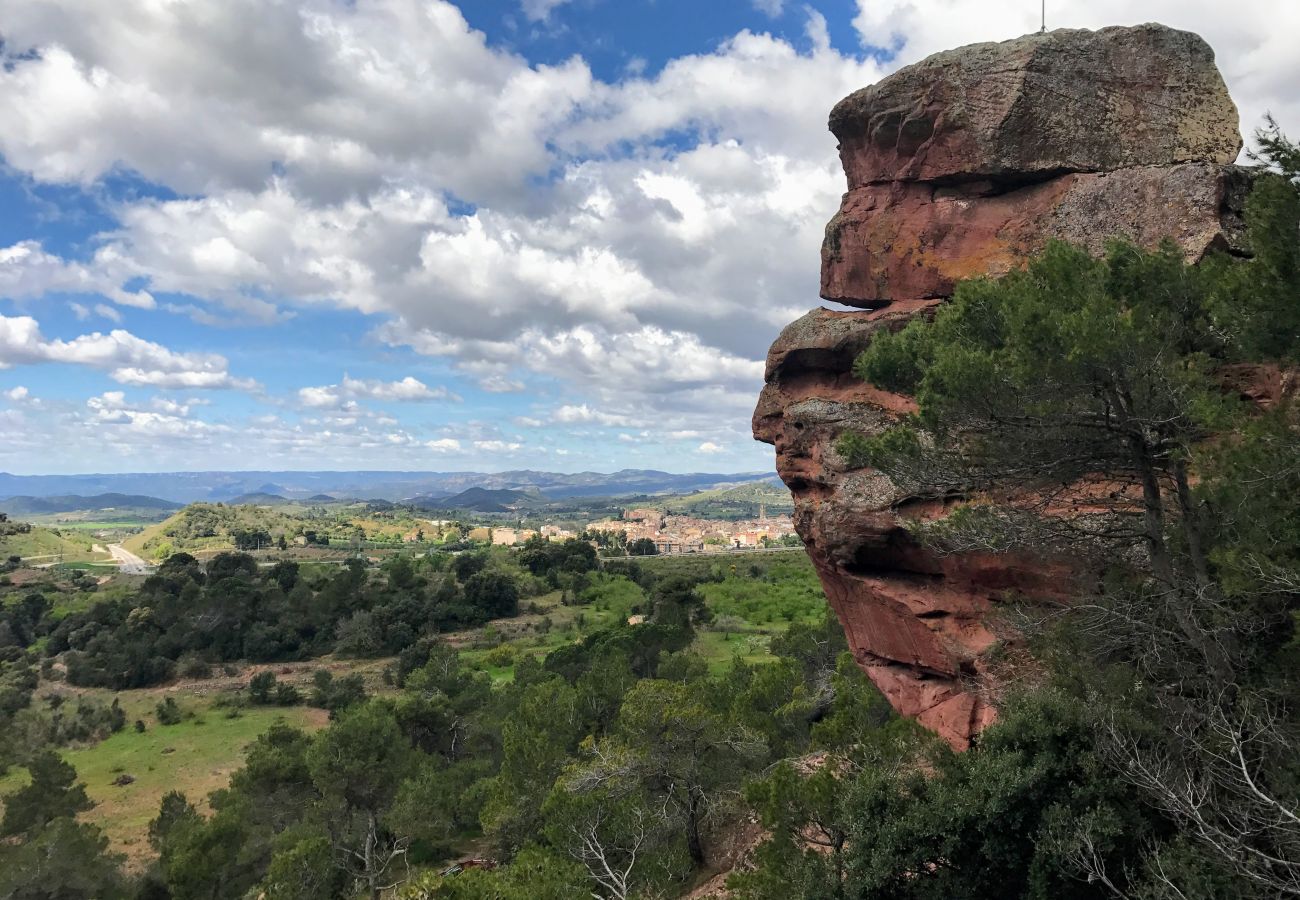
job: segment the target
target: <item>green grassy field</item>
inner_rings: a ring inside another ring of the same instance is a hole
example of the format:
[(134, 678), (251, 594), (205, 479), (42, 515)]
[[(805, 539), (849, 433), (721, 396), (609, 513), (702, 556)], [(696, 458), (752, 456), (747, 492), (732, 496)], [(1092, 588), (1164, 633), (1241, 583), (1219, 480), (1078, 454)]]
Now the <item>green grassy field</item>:
[[(212, 708), (210, 700), (174, 693), (183, 709), (192, 715), (177, 725), (160, 726), (153, 711), (164, 691), (150, 690), (125, 692), (118, 695), (129, 717), (126, 729), (92, 746), (65, 750), (64, 756), (75, 768), (95, 806), (82, 817), (103, 829), (115, 850), (124, 853), (135, 868), (152, 854), (146, 840), (148, 824), (157, 814), (162, 796), (170, 790), (180, 789), (204, 809), (208, 793), (227, 784), (230, 774), (242, 765), (244, 749), (277, 720), (312, 730), (323, 727), (328, 717), (323, 711), (304, 707), (243, 709), (237, 717), (229, 718), (225, 710)], [(0, 799), (26, 781), (26, 770), (16, 769), (0, 780)], [(139, 718), (146, 723), (146, 731), (138, 734), (130, 724)], [(130, 775), (135, 781), (121, 786), (113, 783), (121, 776)]]
[(28, 559), (37, 564), (55, 561), (60, 556), (66, 561), (83, 561), (106, 560), (110, 558), (107, 551), (94, 552), (94, 545), (103, 543), (78, 533), (64, 533), (46, 528), (34, 526), (28, 533), (0, 533), (0, 561), (12, 555)]

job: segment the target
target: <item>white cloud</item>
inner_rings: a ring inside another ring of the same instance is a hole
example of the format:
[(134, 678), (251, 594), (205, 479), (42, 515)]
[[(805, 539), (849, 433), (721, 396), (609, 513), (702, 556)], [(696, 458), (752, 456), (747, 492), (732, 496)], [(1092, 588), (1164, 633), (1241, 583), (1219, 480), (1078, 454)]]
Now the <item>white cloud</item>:
[[(188, 194), (258, 186), (275, 164), (292, 171), (312, 196), (341, 196), (404, 175), (436, 176), (440, 186), (463, 196), (485, 192), (509, 195), (527, 175), (548, 169), (546, 135), (589, 90), (591, 76), (581, 61), (530, 69), (512, 55), (489, 48), (452, 4), (438, 0), (377, 0), (353, 5), (314, 0), (267, 5), (257, 0), (225, 0), (220, 4), (180, 5), (128, 0), (106, 5), (96, 0), (67, 0), (39, 4), (8, 0), (0, 4), (10, 61), (0, 75), (0, 148), (9, 163), (43, 181), (91, 183), (120, 165)], [(209, 262), (238, 269), (247, 261), (218, 243), (208, 245)], [(249, 40), (249, 22), (257, 22), (257, 40)]]
[(751, 0), (751, 5), (760, 12), (772, 18), (779, 17), (783, 12), (784, 4), (785, 0)]
[(3, 392), (4, 396), (11, 401), (16, 402), (20, 402), (29, 398), (29, 388), (20, 385)]
[(113, 322), (120, 324), (123, 318), (120, 312), (114, 308), (104, 303), (97, 303), (93, 309), (96, 314)]
[[(104, 298), (71, 306), (78, 317), (113, 317), (119, 307), (160, 308), (210, 327), (275, 323), (306, 309), (342, 309), (371, 317), (379, 341), (445, 359), (486, 392), (540, 388), (522, 427), (635, 435), (641, 429), (721, 453), (740, 453), (762, 374), (761, 357), (780, 327), (816, 303), (818, 246), (845, 185), (825, 115), (838, 98), (935, 49), (1035, 30), (1036, 8), (965, 0), (861, 0), (855, 23), (866, 45), (900, 51), (854, 58), (832, 48), (825, 18), (806, 8), (806, 45), (747, 31), (651, 70), (631, 62), (617, 82), (601, 82), (580, 58), (545, 67), (488, 44), (446, 0), (291, 0), (182, 4), (137, 0), (0, 0), (5, 39), (0, 70), (0, 151), (9, 167), (40, 182), (95, 184), (112, 171), (129, 171), (165, 188), (114, 204), (115, 226), (88, 243), (91, 254), (65, 259), (33, 239), (0, 249), (0, 296), (26, 302), (57, 293)], [(1155, 0), (1135, 13), (1115, 0), (1051, 11), (1051, 25), (1095, 25), (1152, 18), (1201, 31), (1213, 44), (1249, 130), (1268, 107), (1300, 132), (1300, 60), (1287, 37), (1300, 30), (1300, 6), (1251, 0), (1225, 5)], [(119, 330), (53, 342), (21, 317), (0, 321), (0, 366), (61, 360), (101, 368), (122, 384), (179, 388), (252, 385), (230, 375), (222, 357), (175, 353)], [(398, 395), (400, 381), (343, 382), (303, 388), (298, 398), (314, 415), (311, 425), (265, 424), (255, 436), (269, 452), (309, 452), (331, 433), (339, 452), (460, 452), (396, 430), (391, 418), (363, 412), (361, 403), (440, 398)], [(521, 0), (522, 17), (541, 23), (562, 0)], [(780, 0), (750, 0), (771, 16), (792, 10)], [(506, 437), (464, 434), (465, 447)]]
[(502, 374), (493, 374), (481, 378), (478, 383), (479, 387), (483, 390), (490, 393), (516, 393), (523, 392), (526, 388), (525, 382), (510, 378)]
[(388, 382), (376, 380), (355, 379), (345, 375), (340, 384), (301, 388), (298, 392), (299, 402), (304, 406), (312, 408), (349, 408), (357, 400), (372, 400), (382, 402), (422, 402), (438, 400), (459, 400), (457, 396), (443, 387), (431, 388), (411, 375), (399, 380)]
[(478, 450), (489, 452), (502, 452), (511, 453), (522, 449), (523, 444), (518, 442), (510, 442), (499, 440), (482, 440), (474, 442), (474, 447)]
[(724, 448), (716, 443), (709, 441), (707, 441), (700, 444), (697, 449), (698, 452), (708, 454), (715, 454), (723, 452)]
[(437, 452), (459, 452), (461, 449), (461, 444), (459, 440), (448, 438), (432, 440), (425, 443), (426, 447)]
[(44, 338), (36, 319), (25, 316), (11, 317), (0, 315), (0, 370), (21, 364), (62, 363), (87, 366), (108, 371), (110, 377), (121, 383), (169, 388), (176, 387), (253, 390), (258, 386), (253, 380), (237, 378), (228, 373), (226, 358), (216, 354), (176, 352), (120, 329), (105, 334), (98, 332), (79, 336), (69, 341)]
[(555, 422), (568, 424), (581, 423), (592, 423), (609, 426), (626, 426), (632, 422), (626, 417), (607, 413), (591, 408), (585, 404), (579, 405), (565, 405), (558, 408), (553, 414), (552, 418)]
[(521, 0), (521, 8), (526, 18), (531, 21), (538, 22), (547, 20), (552, 12), (559, 7), (571, 2), (571, 0)]
[(154, 400), (154, 410), (147, 410), (128, 400), (123, 391), (109, 391), (87, 399), (86, 406), (90, 411), (89, 424), (106, 428), (105, 436), (110, 442), (136, 444), (156, 439), (188, 441), (203, 439), (231, 430), (227, 427), (188, 417), (188, 408)]

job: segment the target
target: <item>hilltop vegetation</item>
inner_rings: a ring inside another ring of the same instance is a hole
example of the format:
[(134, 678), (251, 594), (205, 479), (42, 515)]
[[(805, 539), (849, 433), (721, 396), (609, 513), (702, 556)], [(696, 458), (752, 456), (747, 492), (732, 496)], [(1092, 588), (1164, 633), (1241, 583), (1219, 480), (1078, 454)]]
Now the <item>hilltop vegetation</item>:
[(317, 547), (357, 548), (378, 545), (403, 546), (408, 535), (426, 544), (441, 540), (444, 535), (413, 509), (384, 503), (337, 502), (306, 505), (286, 502), (270, 505), (190, 504), (158, 525), (148, 528), (125, 542), (125, 547), (150, 559), (164, 559), (175, 552), (189, 552), (283, 548), (295, 542)]

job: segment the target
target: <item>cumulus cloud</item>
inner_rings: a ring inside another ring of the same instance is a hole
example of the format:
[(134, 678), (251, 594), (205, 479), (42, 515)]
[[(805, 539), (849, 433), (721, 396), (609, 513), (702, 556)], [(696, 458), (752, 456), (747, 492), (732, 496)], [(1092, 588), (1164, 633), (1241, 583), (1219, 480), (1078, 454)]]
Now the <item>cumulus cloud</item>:
[[(0, 296), (25, 301), (56, 293), (103, 297), (72, 307), (79, 316), (113, 317), (121, 307), (164, 310), (208, 326), (269, 324), (311, 309), (342, 309), (370, 317), (379, 343), (441, 358), (484, 392), (506, 394), (545, 384), (519, 425), (634, 436), (646, 426), (700, 452), (733, 453), (744, 444), (766, 347), (782, 325), (816, 303), (818, 247), (845, 185), (825, 115), (838, 98), (935, 49), (1036, 30), (1036, 10), (969, 0), (859, 0), (855, 22), (865, 53), (833, 48), (825, 18), (806, 6), (805, 44), (747, 30), (651, 70), (632, 64), (615, 82), (600, 81), (581, 58), (541, 66), (488, 43), (447, 0), (290, 0), (268, 6), (255, 0), (202, 4), (0, 0), (5, 37), (0, 68), (0, 151), (11, 168), (39, 182), (97, 185), (110, 172), (127, 171), (164, 188), (114, 203), (115, 226), (88, 243), (90, 254), (67, 259), (33, 239), (0, 249)], [(1091, 26), (1153, 18), (1202, 31), (1214, 46), (1249, 130), (1269, 107), (1294, 131), (1300, 118), (1300, 61), (1285, 39), (1300, 28), (1300, 9), (1255, 0), (1227, 6), (1155, 0), (1136, 13), (1114, 0), (1057, 11), (1049, 25)], [(253, 436), (271, 451), (302, 452), (322, 433), (333, 433), (342, 453), (378, 446), (388, 452), (453, 454), (480, 442), (514, 443), (499, 434), (428, 440), (358, 410), (361, 403), (446, 399), (450, 396), (396, 396), (397, 382), (344, 381), (302, 389), (297, 398), (316, 418), (308, 425), (263, 424)], [(126, 330), (52, 342), (21, 318), (0, 320), (0, 363), (70, 361), (101, 368), (123, 385), (175, 388), (237, 386), (222, 358), (133, 345)], [(564, 0), (520, 0), (522, 18), (542, 23)], [(769, 16), (792, 12), (781, 0), (750, 0)]]
[(709, 441), (707, 441), (700, 444), (697, 448), (698, 453), (713, 454), (723, 452), (724, 448), (716, 443)]
[(79, 336), (69, 341), (47, 338), (42, 334), (37, 320), (27, 316), (0, 316), (0, 370), (21, 364), (62, 363), (87, 366), (107, 371), (110, 377), (122, 383), (167, 388), (192, 388), (254, 390), (258, 386), (254, 380), (234, 377), (229, 373), (226, 358), (216, 354), (175, 352), (159, 344), (142, 339), (125, 330), (116, 329), (106, 334), (98, 332)]
[(187, 408), (155, 403), (153, 409), (146, 409), (127, 399), (123, 391), (109, 391), (87, 399), (86, 406), (90, 411), (89, 423), (107, 428), (106, 437), (116, 443), (140, 444), (150, 440), (189, 441), (204, 439), (230, 430), (228, 426), (220, 425), (189, 417)]
[(20, 385), (3, 392), (4, 396), (11, 401), (16, 402), (20, 402), (29, 398), (29, 388)]
[[(843, 186), (824, 112), (842, 94), (879, 74), (880, 67), (818, 46), (803, 54), (776, 37), (742, 32), (710, 52), (675, 60), (653, 77), (634, 76), (614, 85), (594, 81), (579, 60), (560, 67), (535, 66), (486, 46), (451, 6), (388, 0), (357, 9), (304, 3), (300, 20), (275, 10), (265, 35), (269, 48), (238, 48), (243, 72), (275, 74), (309, 103), (293, 107), (254, 88), (258, 79), (224, 77), (222, 23), (239, 15), (235, 2), (204, 29), (181, 13), (129, 2), (122, 16), (132, 32), (186, 45), (197, 61), (182, 72), (149, 54), (125, 54), (111, 41), (128, 26), (76, 0), (62, 0), (60, 15), (23, 10), (7, 38), (9, 47), (58, 45), (60, 52), (17, 61), (0, 79), (9, 81), (8, 103), (25, 125), (0, 139), (9, 159), (38, 178), (90, 180), (121, 164), (191, 196), (127, 203), (91, 266), (60, 277), (98, 279), (196, 298), (183, 310), (200, 322), (217, 321), (207, 303), (272, 315), (266, 297), (293, 304), (338, 306), (390, 319), (385, 335), (423, 351), (452, 357), (488, 391), (518, 391), (522, 372), (546, 369), (586, 383), (606, 364), (640, 384), (623, 405), (662, 409), (684, 381), (718, 377), (730, 385), (739, 364), (752, 390), (762, 348), (782, 321), (813, 302), (820, 231)], [(381, 61), (392, 90), (381, 99), (354, 83), (355, 57)], [(95, 104), (38, 105), (46, 79), (66, 79)], [(232, 112), (222, 130), (246, 136), (236, 144), (223, 135), (192, 148), (191, 137), (210, 129), (213, 103)], [(665, 149), (657, 141), (684, 131), (699, 133), (695, 147)], [(355, 146), (357, 166), (343, 166), (321, 147)], [(446, 192), (478, 204), (470, 216), (449, 213)], [(431, 122), (433, 108), (446, 113), (458, 86), (469, 107)], [(561, 173), (549, 186), (518, 189), (526, 180), (551, 169)], [(414, 63), (422, 52), (448, 73), (443, 82)], [(70, 150), (56, 136), (74, 131), (92, 136)], [(653, 369), (624, 365), (626, 355), (653, 357)], [(30, 267), (59, 267), (34, 246)], [(105, 123), (100, 113), (116, 105), (126, 117)], [(498, 371), (476, 371), (487, 355)], [(281, 71), (295, 54), (300, 72)], [(511, 357), (515, 344), (525, 347), (526, 360)]]
[[(256, 0), (228, 0), (219, 4), (179, 5), (130, 0), (106, 5), (95, 0), (67, 0), (38, 4), (8, 0), (0, 5), (9, 61), (0, 76), (0, 116), (6, 123), (0, 147), (9, 163), (43, 181), (91, 183), (122, 164), (151, 180), (191, 194), (260, 185), (275, 164), (293, 170), (311, 195), (338, 197), (407, 174), (435, 174), (440, 186), (457, 194), (509, 194), (528, 174), (547, 170), (546, 134), (589, 89), (590, 73), (579, 60), (556, 67), (530, 68), (508, 53), (492, 50), (451, 3), (421, 0), (380, 0), (352, 5), (316, 0), (267, 5)], [(218, 243), (208, 248), (215, 261), (241, 262)], [(257, 22), (258, 40), (248, 40), (248, 22)]]
[(301, 388), (298, 392), (299, 401), (304, 406), (312, 408), (344, 408), (356, 400), (372, 400), (382, 402), (424, 402), (438, 400), (460, 400), (457, 396), (443, 387), (431, 388), (411, 375), (399, 380), (388, 382), (376, 380), (354, 379), (346, 375), (339, 384)]

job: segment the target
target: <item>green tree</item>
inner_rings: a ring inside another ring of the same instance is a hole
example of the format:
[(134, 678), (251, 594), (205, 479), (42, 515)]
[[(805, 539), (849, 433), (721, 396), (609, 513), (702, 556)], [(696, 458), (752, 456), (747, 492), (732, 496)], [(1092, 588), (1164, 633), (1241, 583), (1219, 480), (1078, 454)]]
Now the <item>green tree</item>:
[(519, 591), (517, 583), (511, 575), (501, 572), (480, 572), (471, 576), (464, 584), (464, 595), (467, 603), (484, 614), (488, 618), (499, 618), (512, 617), (518, 614)]
[(389, 706), (376, 700), (344, 711), (330, 728), (320, 734), (306, 755), (311, 778), (332, 812), (332, 836), (337, 864), (363, 884), (372, 900), (377, 900), (383, 891), (392, 889), (404, 879), (395, 869), (407, 850), (408, 836), (393, 834), (380, 822), (404, 778), (411, 773), (416, 759)]
[(61, 818), (71, 819), (93, 806), (86, 793), (84, 785), (78, 782), (75, 769), (52, 750), (46, 749), (35, 752), (27, 764), (31, 782), (4, 798), (4, 816), (0, 823), (0, 836), (26, 835), (31, 837), (51, 821)]
[(541, 809), (553, 783), (563, 770), (581, 737), (581, 723), (575, 690), (562, 679), (553, 677), (523, 688), (517, 703), (502, 724), (502, 759), (500, 771), (492, 783), (489, 798), (482, 812), (482, 825), (504, 855), (512, 856), (539, 835), (542, 829)]
[(299, 826), (285, 831), (276, 837), (273, 855), (261, 887), (265, 900), (313, 900), (343, 896), (346, 888), (346, 874), (335, 864), (333, 847), (327, 833), (309, 826)]
[(645, 679), (634, 686), (624, 700), (614, 734), (596, 746), (583, 783), (598, 784), (612, 777), (613, 770), (630, 771), (650, 796), (667, 807), (684, 836), (688, 855), (697, 866), (704, 863), (703, 822), (718, 800), (719, 792), (738, 785), (747, 769), (765, 757), (768, 750), (759, 736), (711, 710), (705, 694), (709, 688), (706, 683), (686, 684)]
[(399, 891), (399, 900), (568, 900), (589, 895), (584, 872), (577, 864), (551, 852), (537, 848), (528, 848), (519, 854), (509, 865), (495, 869), (471, 868), (446, 877), (430, 874), (418, 877)]
[(25, 840), (17, 843), (0, 841), (0, 896), (10, 900), (115, 900), (129, 896), (120, 868), (121, 858), (107, 852), (108, 841), (96, 827), (64, 817), (49, 820)]

